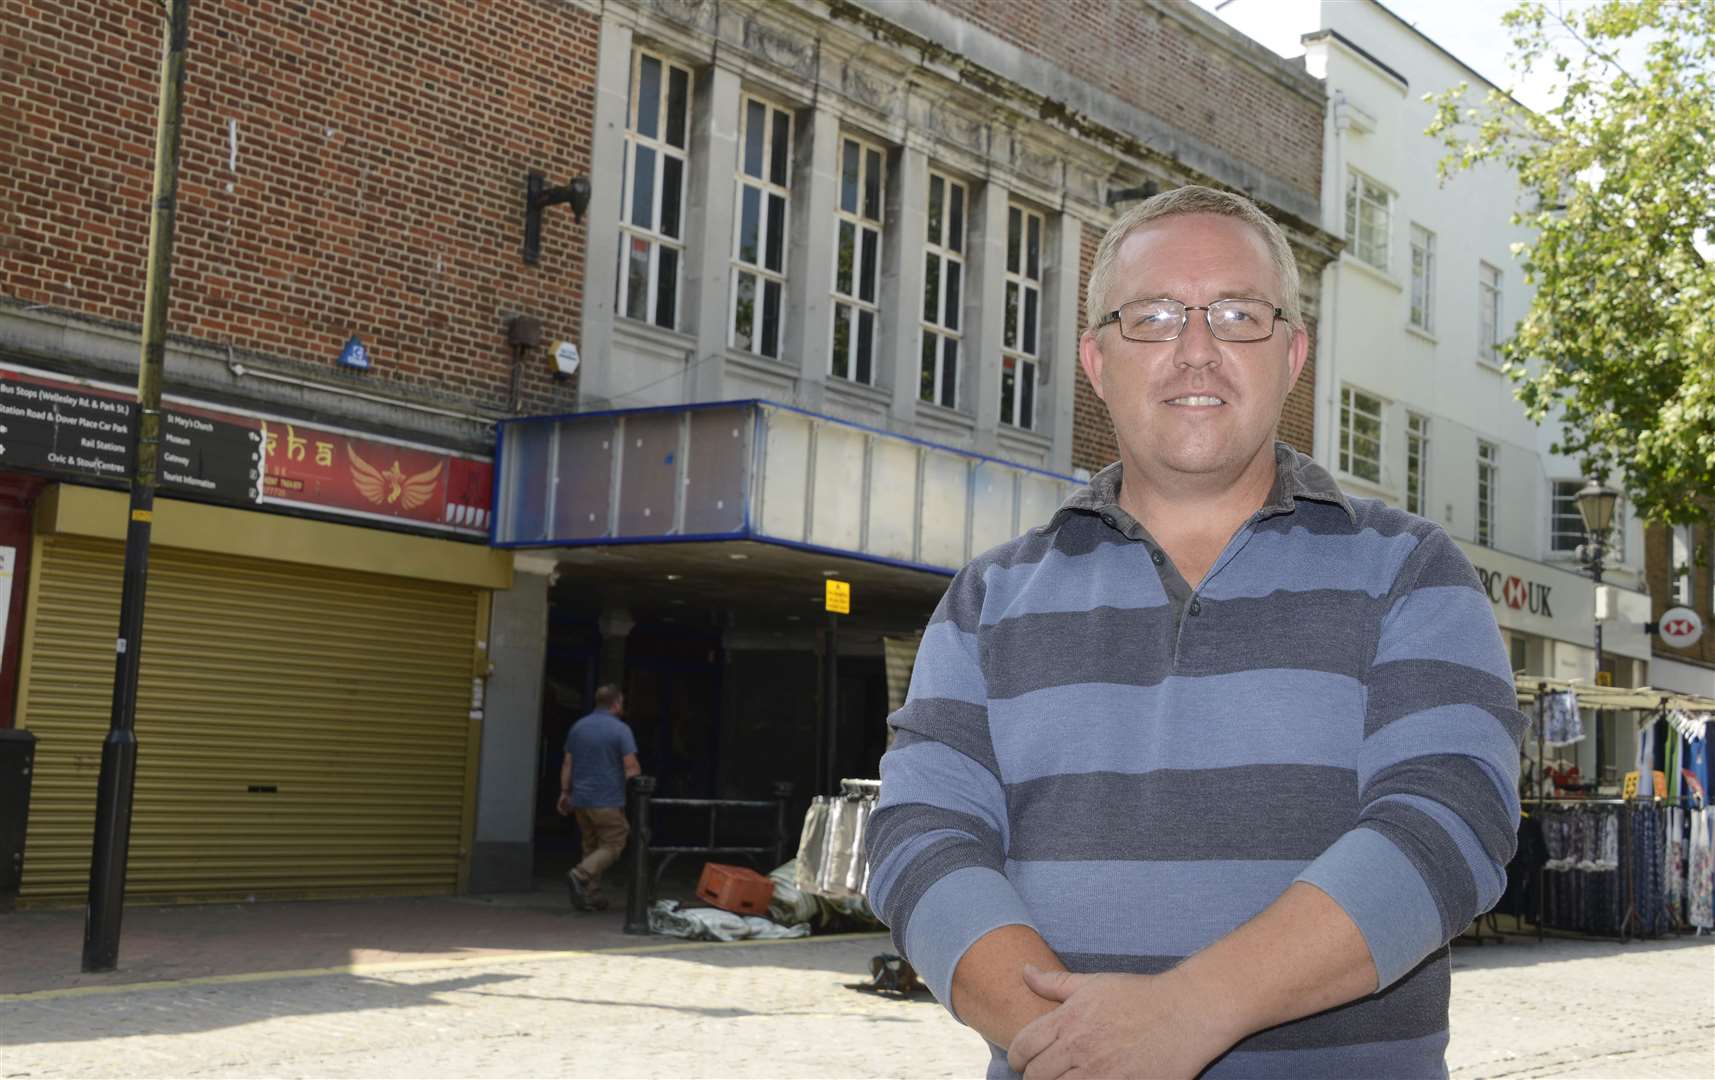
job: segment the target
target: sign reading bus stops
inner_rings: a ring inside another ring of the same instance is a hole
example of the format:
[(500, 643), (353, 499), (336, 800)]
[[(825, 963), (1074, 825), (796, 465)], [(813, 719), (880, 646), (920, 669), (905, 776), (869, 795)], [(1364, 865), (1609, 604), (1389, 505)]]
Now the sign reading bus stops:
[(825, 608), (828, 612), (838, 614), (850, 614), (851, 608), (851, 586), (849, 582), (828, 578), (825, 582)]
[(1701, 617), (1692, 609), (1684, 607), (1673, 607), (1664, 612), (1659, 621), (1659, 634), (1665, 644), (1675, 648), (1688, 648), (1695, 645), (1702, 637), (1703, 629)]

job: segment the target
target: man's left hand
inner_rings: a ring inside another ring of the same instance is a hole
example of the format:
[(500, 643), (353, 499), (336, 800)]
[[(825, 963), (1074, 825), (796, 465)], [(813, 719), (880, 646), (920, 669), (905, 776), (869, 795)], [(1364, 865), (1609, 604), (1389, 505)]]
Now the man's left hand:
[(1079, 974), (1040, 971), (1026, 966), (1025, 983), (1034, 993), (1062, 1005), (1023, 1028), (1009, 1046), (1008, 1063), (1029, 1080), (1106, 1077), (1193, 1078), (1233, 1045), (1238, 1037), (1217, 1003), (1205, 1001), (1192, 981), (1176, 971), (1157, 975)]

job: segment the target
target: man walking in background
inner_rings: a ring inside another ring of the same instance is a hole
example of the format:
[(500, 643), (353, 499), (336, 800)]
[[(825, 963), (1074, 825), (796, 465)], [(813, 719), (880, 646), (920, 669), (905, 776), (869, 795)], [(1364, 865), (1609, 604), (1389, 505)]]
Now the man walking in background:
[(556, 808), (561, 815), (574, 815), (581, 837), (584, 859), (566, 875), (572, 904), (578, 910), (606, 910), (609, 905), (600, 885), (603, 872), (620, 858), (630, 831), (624, 814), (626, 781), (640, 773), (633, 733), (624, 720), (624, 697), (620, 688), (609, 683), (596, 689), (594, 710), (573, 724), (567, 735), (561, 773), (561, 792)]

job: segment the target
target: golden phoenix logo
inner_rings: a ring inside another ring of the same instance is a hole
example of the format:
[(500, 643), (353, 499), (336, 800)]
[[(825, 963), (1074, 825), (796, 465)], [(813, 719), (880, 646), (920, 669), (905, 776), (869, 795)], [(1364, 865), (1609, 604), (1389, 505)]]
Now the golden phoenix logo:
[(348, 442), (346, 446), (354, 484), (365, 498), (376, 505), (397, 505), (406, 510), (412, 510), (427, 502), (434, 493), (444, 462), (438, 463), (430, 470), (413, 476), (406, 476), (397, 460), (384, 472), (362, 459)]

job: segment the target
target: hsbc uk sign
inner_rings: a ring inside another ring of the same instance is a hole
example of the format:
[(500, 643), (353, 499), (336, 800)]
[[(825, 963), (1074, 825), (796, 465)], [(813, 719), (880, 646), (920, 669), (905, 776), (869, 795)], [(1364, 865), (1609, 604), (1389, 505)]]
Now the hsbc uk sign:
[(1551, 605), (1552, 586), (1496, 571), (1476, 566), (1482, 587), (1493, 604), (1551, 619), (1555, 617)]

